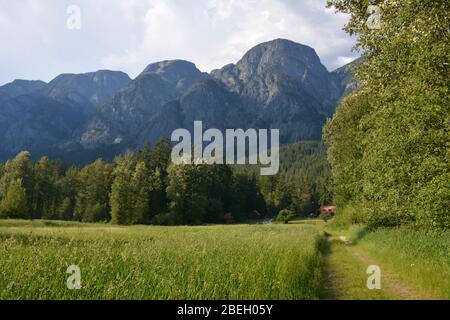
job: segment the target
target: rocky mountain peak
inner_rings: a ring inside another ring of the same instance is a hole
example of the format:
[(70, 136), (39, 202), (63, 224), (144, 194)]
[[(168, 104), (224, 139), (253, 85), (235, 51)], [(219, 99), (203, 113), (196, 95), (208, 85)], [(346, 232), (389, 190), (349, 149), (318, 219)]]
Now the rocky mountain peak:
[(205, 78), (208, 74), (203, 73), (196, 67), (194, 63), (188, 61), (182, 60), (166, 60), (148, 65), (141, 74), (140, 77), (147, 75), (157, 75), (166, 81), (174, 85), (177, 91), (181, 93), (188, 89), (196, 81)]
[(304, 45), (287, 40), (281, 39), (271, 41), (260, 44), (248, 51), (236, 66), (240, 70), (241, 78), (248, 79), (257, 75), (262, 75), (267, 72), (279, 72), (295, 79), (303, 77), (308, 69), (319, 69), (316, 71), (324, 73), (327, 72), (325, 68), (321, 63), (319, 58), (314, 49)]
[(321, 97), (315, 107), (317, 111), (325, 116), (330, 116), (334, 111), (335, 104), (341, 93), (341, 89), (328, 71), (322, 64), (315, 50), (307, 46), (284, 39), (278, 39), (260, 44), (249, 50), (236, 65), (228, 65), (219, 70), (215, 70), (212, 74), (215, 78), (220, 79), (231, 91), (239, 93), (258, 106), (269, 104), (278, 93), (289, 91), (312, 97)]

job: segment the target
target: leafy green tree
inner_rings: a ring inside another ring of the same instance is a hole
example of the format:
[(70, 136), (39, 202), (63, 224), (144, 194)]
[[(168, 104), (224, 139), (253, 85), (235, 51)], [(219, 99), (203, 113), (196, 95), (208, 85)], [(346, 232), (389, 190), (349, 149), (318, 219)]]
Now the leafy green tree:
[(6, 195), (0, 204), (0, 216), (10, 218), (29, 218), (29, 208), (27, 202), (27, 197), (25, 188), (24, 188), (20, 179), (18, 179), (10, 182)]
[(448, 209), (450, 170), (448, 163), (450, 139), (450, 116), (448, 84), (450, 43), (448, 29), (450, 22), (448, 1), (414, 0), (390, 1), (374, 1), (370, 4), (378, 5), (381, 11), (381, 29), (371, 29), (368, 25), (367, 1), (341, 0), (331, 0), (328, 4), (350, 15), (350, 20), (345, 29), (357, 38), (357, 47), (363, 51), (363, 61), (355, 71), (362, 87), (343, 102), (333, 120), (326, 126), (325, 137), (330, 147), (329, 158), (333, 168), (336, 202), (342, 207), (364, 207), (363, 217), (372, 226), (394, 226), (413, 223), (422, 226), (434, 228), (450, 228), (450, 216)]
[[(8, 161), (5, 165), (3, 170), (3, 174), (0, 181), (0, 197), (4, 199), (7, 195), (9, 188), (20, 180), (22, 186), (25, 190), (26, 198), (26, 204), (27, 208), (31, 208), (32, 200), (33, 198), (34, 180), (33, 164), (31, 158), (31, 154), (27, 151), (23, 151), (18, 154), (14, 159)], [(27, 214), (31, 215), (29, 210)]]

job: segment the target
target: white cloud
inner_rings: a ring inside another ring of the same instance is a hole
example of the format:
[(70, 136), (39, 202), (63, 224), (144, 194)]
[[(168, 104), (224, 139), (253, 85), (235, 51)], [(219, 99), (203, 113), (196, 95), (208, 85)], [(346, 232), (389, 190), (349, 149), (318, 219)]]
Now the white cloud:
[[(0, 0), (0, 40), (3, 45), (0, 54), (0, 83), (8, 82), (16, 78), (37, 78), (48, 80), (62, 72), (85, 72), (103, 68), (122, 70), (134, 77), (149, 63), (165, 59), (185, 59), (196, 63), (201, 70), (208, 71), (239, 60), (245, 52), (258, 43), (276, 38), (286, 38), (314, 47), (325, 65), (330, 69), (337, 68), (356, 55), (349, 52), (354, 42), (341, 29), (348, 18), (325, 8), (325, 0), (198, 0), (194, 1), (178, 0), (84, 0), (72, 1), (30, 0), (16, 1)], [(71, 31), (66, 28), (66, 7), (71, 4), (80, 5), (82, 13), (82, 28), (78, 31)]]
[(339, 65), (343, 65), (348, 64), (352, 62), (356, 59), (355, 57), (347, 56), (341, 56), (337, 58), (337, 60), (339, 64)]

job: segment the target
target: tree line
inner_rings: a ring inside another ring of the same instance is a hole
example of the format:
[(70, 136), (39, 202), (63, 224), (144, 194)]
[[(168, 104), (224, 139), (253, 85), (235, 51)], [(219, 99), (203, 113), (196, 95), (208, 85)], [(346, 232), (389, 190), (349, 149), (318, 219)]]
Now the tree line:
[[(316, 212), (322, 201), (326, 201), (327, 194), (317, 181), (326, 181), (327, 170), (321, 171), (314, 164), (314, 158), (321, 159), (322, 164), (326, 163), (324, 150), (320, 143), (300, 144), (285, 148), (282, 152), (288, 161), (282, 161), (282, 173), (274, 177), (261, 177), (252, 170), (239, 170), (227, 165), (175, 165), (170, 162), (171, 144), (168, 139), (163, 139), (151, 149), (146, 146), (138, 152), (134, 153), (130, 151), (118, 156), (112, 162), (100, 159), (83, 167), (75, 166), (67, 167), (63, 162), (50, 160), (47, 156), (33, 162), (30, 152), (24, 151), (0, 166), (0, 218), (38, 219), (52, 219), (91, 222), (110, 222), (123, 225), (142, 224), (173, 225), (192, 225), (210, 223), (224, 223), (231, 219), (236, 222), (247, 221), (258, 213), (258, 217), (270, 217), (276, 215), (280, 210), (290, 209), (298, 216), (306, 216)], [(306, 162), (294, 160), (298, 158), (310, 159), (310, 165)]]

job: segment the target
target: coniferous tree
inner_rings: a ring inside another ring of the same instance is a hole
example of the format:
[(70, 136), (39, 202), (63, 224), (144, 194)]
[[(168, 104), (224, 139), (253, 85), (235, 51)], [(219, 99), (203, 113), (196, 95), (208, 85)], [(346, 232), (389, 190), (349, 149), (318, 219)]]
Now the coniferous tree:
[(149, 220), (149, 195), (151, 186), (149, 179), (150, 175), (146, 165), (144, 162), (141, 161), (136, 164), (136, 167), (131, 182), (131, 187), (134, 191), (133, 192), (133, 201), (131, 209), (130, 207), (131, 218), (130, 222), (131, 224), (142, 223)]
[(135, 167), (135, 160), (134, 156), (131, 152), (127, 152), (124, 156), (118, 156), (115, 160), (115, 167), (113, 173), (113, 180), (110, 198), (110, 200), (112, 223), (125, 225), (132, 223), (133, 193), (132, 179)]
[(75, 216), (80, 220), (88, 222), (103, 221), (110, 221), (110, 216), (109, 195), (111, 190), (112, 176), (112, 165), (100, 159), (93, 163), (83, 168), (78, 174), (79, 186), (76, 198)]
[(58, 167), (50, 161), (48, 157), (42, 157), (34, 166), (34, 178), (33, 199), (31, 207), (33, 218), (44, 218), (48, 219), (57, 218), (57, 196), (56, 183), (58, 179)]

